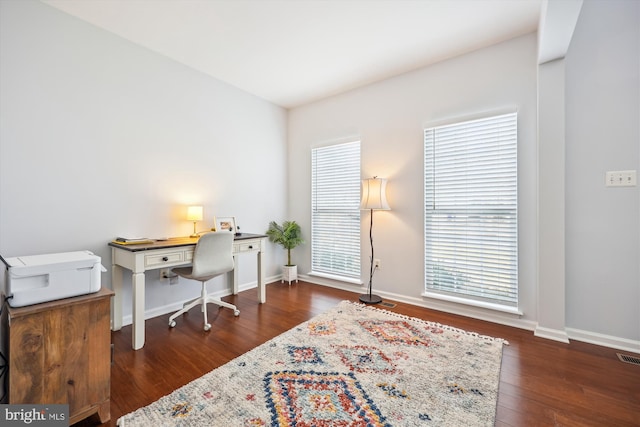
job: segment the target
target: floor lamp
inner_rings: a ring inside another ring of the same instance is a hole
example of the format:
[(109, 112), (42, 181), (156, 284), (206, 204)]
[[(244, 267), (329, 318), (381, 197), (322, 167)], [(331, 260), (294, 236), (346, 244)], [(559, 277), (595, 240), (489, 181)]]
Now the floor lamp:
[(371, 249), (370, 264), (370, 275), (368, 289), (368, 294), (361, 295), (358, 299), (365, 304), (376, 304), (382, 302), (382, 298), (378, 295), (372, 294), (372, 280), (374, 272), (374, 250), (372, 233), (373, 225), (373, 210), (391, 210), (386, 199), (386, 186), (387, 180), (374, 176), (373, 178), (362, 180), (362, 189), (361, 210), (370, 210), (370, 233), (369, 233)]

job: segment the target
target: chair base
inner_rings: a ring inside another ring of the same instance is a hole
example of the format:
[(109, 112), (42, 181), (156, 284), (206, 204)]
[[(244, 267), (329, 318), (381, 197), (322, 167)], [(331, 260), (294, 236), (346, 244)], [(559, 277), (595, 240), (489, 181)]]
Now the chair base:
[(221, 307), (232, 309), (234, 312), (234, 316), (239, 316), (240, 312), (235, 305), (223, 301), (216, 297), (207, 295), (206, 288), (206, 282), (203, 282), (201, 296), (191, 301), (184, 304), (182, 309), (170, 316), (168, 324), (172, 328), (176, 326), (175, 319), (181, 315), (187, 312), (197, 305), (202, 305), (201, 310), (203, 312), (204, 320), (204, 330), (208, 331), (212, 328), (207, 319), (207, 311), (206, 307), (208, 303), (212, 303)]

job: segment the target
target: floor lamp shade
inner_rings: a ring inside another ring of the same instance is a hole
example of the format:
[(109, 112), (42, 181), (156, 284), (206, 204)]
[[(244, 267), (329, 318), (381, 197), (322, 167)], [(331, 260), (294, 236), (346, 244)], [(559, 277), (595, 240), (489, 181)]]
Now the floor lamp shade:
[(368, 179), (362, 180), (362, 188), (361, 209), (374, 210), (390, 210), (386, 197), (386, 190), (387, 180), (385, 179), (375, 177)]
[(370, 267), (370, 275), (368, 287), (368, 294), (361, 295), (359, 300), (366, 304), (377, 304), (383, 300), (380, 296), (372, 294), (372, 280), (374, 272), (374, 250), (372, 234), (373, 224), (373, 210), (391, 210), (386, 199), (386, 188), (387, 180), (381, 178), (373, 177), (373, 178), (362, 180), (361, 209), (370, 210), (370, 242), (371, 246)]

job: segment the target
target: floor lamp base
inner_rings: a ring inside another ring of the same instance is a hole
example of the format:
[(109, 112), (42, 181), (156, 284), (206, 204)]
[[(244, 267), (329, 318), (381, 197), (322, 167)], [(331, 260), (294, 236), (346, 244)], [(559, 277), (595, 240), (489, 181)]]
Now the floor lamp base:
[(382, 298), (380, 296), (373, 294), (364, 294), (359, 297), (360, 302), (362, 302), (366, 304), (377, 304), (381, 302), (382, 302)]

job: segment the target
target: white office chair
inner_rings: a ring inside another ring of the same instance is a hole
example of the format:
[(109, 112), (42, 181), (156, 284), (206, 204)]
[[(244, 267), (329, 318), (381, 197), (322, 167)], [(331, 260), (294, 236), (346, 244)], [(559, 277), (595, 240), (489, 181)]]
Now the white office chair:
[(202, 282), (202, 289), (200, 297), (192, 301), (185, 303), (182, 309), (172, 315), (169, 319), (169, 326), (173, 328), (176, 324), (175, 319), (195, 306), (201, 304), (204, 315), (204, 330), (208, 331), (211, 327), (207, 320), (207, 309), (206, 304), (211, 303), (234, 310), (234, 315), (237, 316), (241, 313), (234, 305), (221, 301), (220, 299), (207, 294), (206, 286), (206, 282), (217, 276), (233, 270), (234, 266), (234, 262), (232, 253), (233, 247), (233, 234), (229, 232), (219, 232), (215, 233), (208, 233), (201, 236), (194, 250), (192, 266), (188, 267), (179, 267), (171, 270), (179, 276), (189, 279), (197, 280)]

